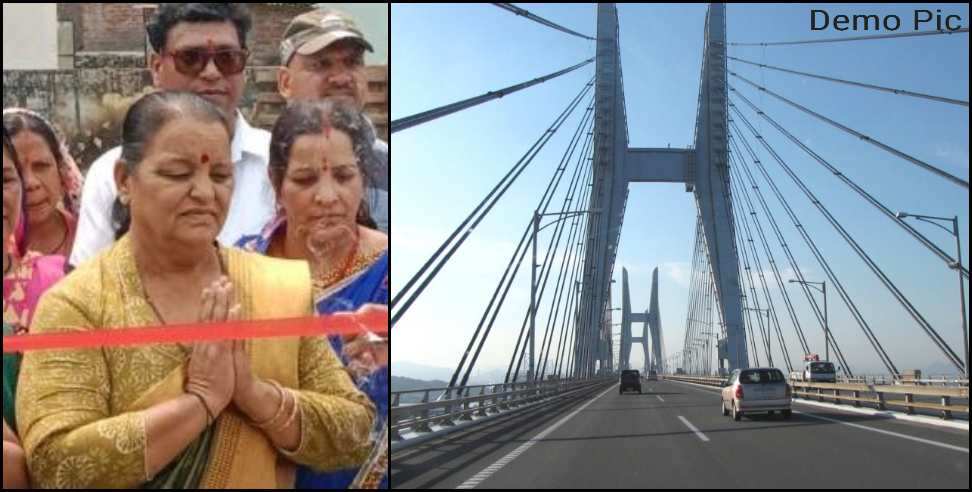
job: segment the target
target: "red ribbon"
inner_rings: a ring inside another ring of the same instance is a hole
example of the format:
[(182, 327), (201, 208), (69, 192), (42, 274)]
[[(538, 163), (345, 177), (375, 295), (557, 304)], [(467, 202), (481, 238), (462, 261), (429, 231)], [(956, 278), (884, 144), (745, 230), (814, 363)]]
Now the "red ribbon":
[(206, 342), (241, 339), (308, 336), (359, 335), (369, 332), (384, 336), (388, 334), (388, 313), (384, 310), (371, 310), (361, 313), (346, 313), (300, 318), (212, 323), (201, 323), (118, 329), (109, 328), (90, 331), (36, 334), (3, 337), (3, 354), (39, 350), (96, 348), (196, 342)]

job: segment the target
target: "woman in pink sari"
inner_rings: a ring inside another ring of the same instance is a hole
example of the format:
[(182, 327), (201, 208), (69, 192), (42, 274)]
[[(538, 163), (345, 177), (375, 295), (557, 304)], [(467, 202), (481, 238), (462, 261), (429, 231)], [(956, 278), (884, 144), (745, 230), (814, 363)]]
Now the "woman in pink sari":
[[(25, 455), (19, 439), (13, 429), (16, 421), (13, 403), (19, 369), (20, 359), (18, 355), (10, 354), (3, 354), (3, 489), (27, 488), (28, 484)], [(22, 180), (18, 167), (13, 163), (16, 159), (14, 148), (4, 130), (3, 135), (3, 191), (2, 195), (3, 215), (3, 238), (12, 237), (16, 222), (22, 210)], [(3, 267), (5, 271), (12, 266), (13, 260), (5, 248), (3, 254)], [(4, 320), (3, 325), (3, 337), (11, 333), (11, 328)], [(7, 294), (5, 285), (3, 294)]]
[(5, 261), (10, 273), (5, 269), (3, 280), (3, 321), (14, 328), (14, 334), (22, 334), (27, 332), (35, 309), (40, 299), (41, 295), (64, 276), (66, 258), (62, 256), (41, 256), (35, 252), (31, 252), (19, 259), (11, 255), (10, 260)]
[(20, 252), (35, 251), (43, 255), (53, 255), (68, 256), (73, 245), (77, 224), (83, 178), (65, 143), (63, 135), (50, 120), (33, 111), (20, 108), (12, 108), (3, 110), (3, 126), (18, 155), (18, 166), (24, 180), (24, 219), (15, 232)]
[(4, 270), (3, 283), (3, 322), (13, 328), (15, 335), (27, 332), (41, 295), (64, 276), (66, 257), (74, 238), (82, 177), (60, 134), (49, 120), (30, 110), (16, 108), (3, 110), (4, 135), (11, 146), (9, 153), (23, 181), (22, 207), (16, 216), (4, 217), (12, 222), (13, 233), (5, 235), (3, 239)]
[[(64, 277), (65, 256), (43, 256), (35, 252), (25, 253), (26, 207), (22, 166), (16, 149), (4, 126), (3, 135), (3, 227), (2, 241), (3, 279), (3, 337), (26, 333), (33, 317), (34, 311), (43, 293)], [(14, 407), (14, 395), (19, 373), (20, 355), (4, 354), (3, 403), (4, 423), (4, 488), (25, 488), (28, 484), (23, 452), (16, 430)]]

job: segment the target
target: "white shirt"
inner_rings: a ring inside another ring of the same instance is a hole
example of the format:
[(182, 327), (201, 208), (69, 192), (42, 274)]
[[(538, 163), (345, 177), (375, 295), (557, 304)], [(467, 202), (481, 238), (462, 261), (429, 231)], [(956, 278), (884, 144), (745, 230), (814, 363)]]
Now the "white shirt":
[[(234, 188), (226, 221), (217, 241), (226, 246), (231, 246), (244, 235), (259, 234), (264, 226), (272, 219), (275, 212), (275, 195), (268, 173), (269, 150), (271, 137), (268, 132), (251, 127), (242, 115), (238, 113), (230, 153), (234, 164)], [(117, 147), (100, 156), (90, 167), (83, 186), (79, 222), (69, 263), (75, 267), (93, 257), (115, 242), (115, 232), (111, 221), (112, 208), (117, 195), (117, 188), (114, 178), (114, 168), (121, 154), (121, 148)]]
[(389, 192), (375, 188), (367, 188), (365, 191), (366, 197), (370, 210), (372, 219), (374, 219), (380, 231), (387, 234), (389, 230)]
[[(389, 148), (386, 142), (376, 138), (373, 147), (373, 151), (376, 157), (375, 168), (370, 170), (371, 185), (365, 190), (366, 200), (369, 205), (371, 216), (375, 221), (380, 231), (389, 234), (389, 164)], [(365, 116), (366, 121), (371, 124), (370, 120)], [(371, 132), (375, 131), (372, 123)]]

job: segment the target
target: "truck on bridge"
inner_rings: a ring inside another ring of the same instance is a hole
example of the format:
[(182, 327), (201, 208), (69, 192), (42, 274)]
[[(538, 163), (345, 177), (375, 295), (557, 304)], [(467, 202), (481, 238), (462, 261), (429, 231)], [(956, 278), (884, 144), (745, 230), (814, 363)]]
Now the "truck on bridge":
[(828, 361), (821, 361), (818, 354), (807, 354), (804, 358), (804, 367), (802, 371), (792, 371), (789, 376), (790, 381), (817, 382), (837, 382), (836, 374), (837, 372), (833, 363)]

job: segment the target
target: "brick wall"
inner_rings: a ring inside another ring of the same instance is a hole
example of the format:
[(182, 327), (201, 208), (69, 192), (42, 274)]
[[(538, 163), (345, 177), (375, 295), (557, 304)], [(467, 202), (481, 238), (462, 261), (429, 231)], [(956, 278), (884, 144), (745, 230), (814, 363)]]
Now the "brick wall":
[[(248, 89), (255, 92), (256, 98), (252, 106), (248, 105), (252, 110), (247, 114), (250, 119), (250, 123), (257, 127), (271, 128), (287, 103), (277, 90), (276, 79), (277, 70), (260, 68), (254, 70), (254, 79), (248, 84)], [(368, 88), (365, 97), (365, 102), (364, 112), (374, 125), (380, 139), (387, 141), (389, 136), (388, 67), (383, 65), (365, 67), (368, 80)]]
[(84, 51), (144, 51), (145, 41), (144, 21), (141, 12), (128, 3), (115, 4), (111, 3), (89, 3), (82, 6), (84, 29), (82, 33)]
[[(111, 3), (58, 3), (58, 20), (74, 22), (75, 45), (77, 52), (118, 52), (139, 53), (144, 52), (145, 48), (143, 10), (135, 5), (147, 6), (155, 4)], [(256, 4), (248, 4), (253, 23), (247, 42), (252, 54), (250, 61), (251, 66), (279, 65), (279, 44), (288, 23), (296, 16), (313, 8), (314, 4)], [(94, 68), (91, 64), (97, 62), (88, 58), (83, 68)]]
[[(129, 104), (151, 89), (151, 78), (142, 55), (145, 48), (143, 8), (154, 4), (58, 3), (57, 9), (58, 20), (74, 22), (76, 53), (73, 70), (31, 71), (3, 71), (3, 107), (27, 107), (50, 116), (68, 136), (73, 155), (84, 169), (105, 150), (118, 144), (120, 123)], [(276, 73), (279, 62), (279, 43), (286, 26), (293, 17), (312, 8), (314, 4), (249, 4), (254, 24), (248, 40), (252, 55), (246, 74), (246, 90), (239, 108), (258, 126), (269, 129), (282, 108), (282, 100), (276, 95)], [(368, 66), (369, 87), (365, 112), (374, 123), (383, 139), (388, 140), (388, 66)], [(267, 101), (266, 110), (253, 114), (260, 100)]]
[(280, 65), (279, 48), (284, 31), (291, 20), (298, 15), (313, 9), (314, 4), (309, 3), (304, 6), (299, 6), (290, 4), (282, 5), (258, 4), (249, 4), (250, 13), (254, 21), (248, 41), (249, 48), (251, 52), (250, 64), (255, 66)]
[[(3, 71), (3, 107), (26, 107), (49, 116), (67, 136), (72, 154), (84, 170), (106, 150), (118, 145), (120, 138), (120, 124), (128, 107), (140, 96), (152, 90), (150, 73), (147, 69), (129, 68), (99, 68), (49, 71)], [(275, 74), (278, 67), (253, 67), (246, 70), (246, 90), (240, 105), (241, 110), (255, 126), (270, 129), (282, 107), (282, 101), (276, 93)], [(386, 66), (368, 67), (369, 81), (369, 92), (366, 111), (384, 140), (388, 140), (388, 71)], [(253, 115), (258, 100), (271, 100), (261, 115)]]

